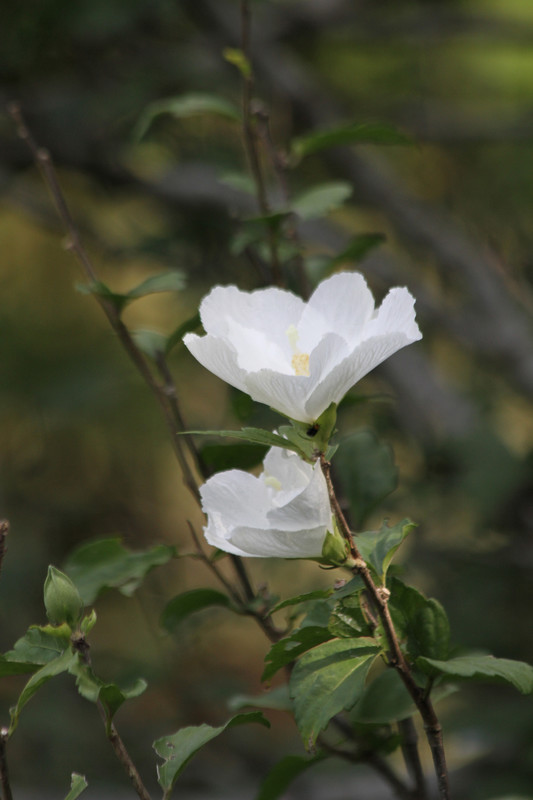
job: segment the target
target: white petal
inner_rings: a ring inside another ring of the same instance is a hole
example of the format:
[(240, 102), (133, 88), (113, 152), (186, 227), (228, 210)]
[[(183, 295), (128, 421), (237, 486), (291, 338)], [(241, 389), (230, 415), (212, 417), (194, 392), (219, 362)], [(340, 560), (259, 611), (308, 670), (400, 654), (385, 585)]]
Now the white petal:
[(238, 366), (236, 353), (228, 342), (210, 335), (202, 337), (192, 333), (184, 335), (183, 342), (193, 356), (205, 367), (214, 374), (231, 385), (243, 391), (247, 391), (245, 383), (246, 372)]
[(231, 535), (234, 529), (225, 525), (223, 517), (219, 514), (213, 512), (209, 517), (208, 524), (204, 529), (204, 534), (208, 543), (214, 547), (239, 556), (247, 556), (254, 555), (236, 546), (231, 540)]
[(306, 404), (306, 412), (309, 418), (316, 419), (328, 406), (332, 402), (339, 403), (348, 390), (379, 364), (398, 350), (412, 342), (404, 333), (390, 333), (382, 336), (377, 336), (363, 342), (355, 348), (354, 352), (346, 358), (332, 370), (312, 392)]
[(227, 333), (226, 338), (235, 350), (239, 367), (248, 372), (255, 372), (261, 369), (267, 368), (287, 374), (293, 374), (290, 349), (285, 335), (284, 349), (280, 348), (270, 335), (250, 327), (245, 327), (238, 320), (227, 318)]
[(243, 554), (254, 557), (301, 558), (320, 557), (327, 530), (325, 526), (318, 526), (317, 528), (306, 530), (301, 530), (296, 533), (272, 529), (265, 531), (249, 528), (237, 528), (232, 531), (231, 538), (231, 546), (235, 549), (227, 552), (234, 552), (238, 549)]
[(254, 525), (259, 528), (264, 528), (268, 527), (267, 513), (271, 506), (268, 489), (262, 480), (244, 471), (234, 469), (214, 474), (200, 489), (203, 510), (209, 517), (213, 514), (222, 515), (225, 525), (230, 526)]
[(266, 333), (276, 341), (276, 333), (282, 341), (289, 324), (297, 324), (305, 306), (304, 302), (300, 298), (288, 291), (276, 288), (269, 288), (248, 292), (241, 291), (234, 286), (220, 287), (214, 288), (204, 299), (200, 306), (200, 313), (203, 325), (207, 333), (224, 336), (227, 330), (226, 318), (233, 318), (246, 328), (252, 328)]
[(331, 508), (325, 479), (319, 464), (315, 463), (311, 479), (306, 488), (281, 507), (274, 508), (267, 512), (267, 517), (272, 527), (294, 532), (299, 531), (303, 528), (313, 528), (319, 524), (331, 528)]
[(391, 289), (383, 301), (373, 318), (367, 325), (364, 332), (364, 339), (388, 333), (399, 332), (405, 334), (409, 343), (419, 340), (422, 336), (415, 320), (414, 299), (405, 287)]
[(372, 316), (374, 309), (374, 300), (363, 276), (359, 273), (351, 273), (346, 272), (335, 274), (318, 285), (310, 299), (307, 307), (302, 316), (299, 328), (303, 344), (308, 336), (308, 328), (316, 325), (313, 318), (318, 312), (324, 320), (323, 331), (335, 332), (353, 345), (360, 340), (365, 325)]
[(306, 415), (305, 406), (310, 384), (310, 377), (280, 374), (272, 370), (265, 369), (255, 373), (249, 373), (245, 378), (245, 389), (255, 401), (264, 403), (289, 417), (304, 422), (313, 420)]
[(327, 375), (333, 368), (347, 357), (354, 348), (349, 348), (344, 338), (336, 333), (328, 333), (323, 338), (311, 354), (309, 364), (310, 378), (309, 395), (316, 385), (325, 379)]

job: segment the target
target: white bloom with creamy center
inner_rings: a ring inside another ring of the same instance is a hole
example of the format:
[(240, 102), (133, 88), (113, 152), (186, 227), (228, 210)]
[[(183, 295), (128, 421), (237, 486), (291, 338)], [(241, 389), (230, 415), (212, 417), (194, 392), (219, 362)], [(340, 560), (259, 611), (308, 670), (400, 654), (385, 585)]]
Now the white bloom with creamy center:
[(238, 556), (296, 558), (320, 558), (327, 531), (334, 529), (326, 482), (318, 462), (313, 465), (303, 461), (296, 454), (274, 446), (267, 454), (264, 461), (264, 471), (259, 477), (236, 469), (215, 474), (200, 489), (203, 509), (208, 519), (205, 534), (207, 541), (213, 546)]
[(201, 364), (225, 381), (292, 419), (304, 422), (314, 422), (332, 402), (338, 403), (350, 388), (375, 367), (399, 349), (422, 337), (415, 320), (414, 299), (406, 288), (393, 288), (378, 309), (362, 275), (358, 273), (337, 273), (320, 283), (307, 303), (289, 291), (273, 288), (244, 292), (234, 286), (214, 288), (200, 304), (200, 316), (207, 335), (203, 337), (190, 333), (184, 337), (184, 343)]

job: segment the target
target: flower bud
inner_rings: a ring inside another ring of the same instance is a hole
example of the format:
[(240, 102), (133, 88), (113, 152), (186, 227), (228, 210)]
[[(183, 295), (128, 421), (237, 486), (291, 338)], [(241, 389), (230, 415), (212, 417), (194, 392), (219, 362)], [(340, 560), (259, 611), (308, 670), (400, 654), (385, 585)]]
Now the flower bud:
[(66, 623), (72, 628), (76, 627), (80, 619), (84, 606), (82, 599), (74, 584), (69, 577), (50, 564), (44, 586), (44, 603), (49, 621), (54, 625)]

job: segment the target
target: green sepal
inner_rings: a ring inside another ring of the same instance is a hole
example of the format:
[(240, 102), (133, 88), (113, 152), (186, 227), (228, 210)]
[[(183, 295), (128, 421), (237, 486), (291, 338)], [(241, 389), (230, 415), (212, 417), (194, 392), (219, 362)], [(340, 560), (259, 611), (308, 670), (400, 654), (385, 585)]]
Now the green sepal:
[(93, 608), (90, 613), (81, 620), (80, 627), (80, 632), (84, 637), (88, 635), (95, 625), (97, 620), (97, 616), (95, 611)]
[(178, 776), (193, 757), (202, 747), (231, 727), (243, 724), (258, 723), (266, 727), (271, 727), (267, 719), (258, 711), (245, 714), (240, 714), (232, 718), (222, 726), (215, 728), (206, 724), (184, 728), (175, 733), (157, 740), (152, 744), (156, 752), (164, 761), (157, 769), (159, 785), (164, 789), (164, 798), (168, 798)]

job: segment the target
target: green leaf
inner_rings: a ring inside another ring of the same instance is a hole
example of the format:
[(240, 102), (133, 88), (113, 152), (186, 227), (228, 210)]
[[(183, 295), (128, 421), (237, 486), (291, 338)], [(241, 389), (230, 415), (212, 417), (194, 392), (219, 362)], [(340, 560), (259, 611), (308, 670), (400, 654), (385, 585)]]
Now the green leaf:
[(241, 714), (234, 717), (222, 726), (215, 728), (205, 724), (185, 728), (172, 735), (160, 738), (153, 743), (154, 750), (165, 761), (157, 767), (159, 783), (165, 792), (167, 797), (178, 776), (196, 753), (204, 746), (229, 728), (243, 724), (258, 723), (270, 728), (269, 723), (260, 712), (253, 712), (246, 714)]
[(298, 445), (279, 435), (263, 429), (250, 427), (245, 427), (240, 430), (220, 431), (221, 430), (191, 431), (183, 432), (192, 435), (208, 435), (238, 439), (252, 443), (265, 445), (269, 447), (276, 446), (296, 452), (301, 456), (306, 457)]
[(162, 613), (160, 621), (161, 626), (166, 630), (170, 632), (174, 632), (181, 622), (191, 614), (209, 607), (216, 606), (229, 608), (231, 606), (231, 602), (228, 596), (214, 589), (204, 588), (206, 589), (194, 589), (178, 595), (169, 601)]
[(143, 138), (155, 119), (162, 114), (169, 114), (176, 118), (186, 118), (201, 114), (215, 114), (234, 121), (240, 121), (240, 112), (236, 106), (219, 96), (205, 93), (188, 93), (180, 96), (163, 99), (150, 104), (145, 110), (138, 122), (133, 133), (134, 140), (139, 141)]
[(81, 283), (76, 283), (76, 288), (79, 293), (87, 295), (91, 294), (106, 300), (113, 304), (118, 313), (122, 311), (129, 301), (127, 294), (122, 294), (114, 292), (105, 284), (100, 279), (87, 284)]
[(193, 332), (199, 329), (201, 325), (201, 320), (198, 312), (193, 316), (182, 323), (168, 336), (165, 347), (165, 355), (168, 355), (175, 346), (181, 342), (186, 333)]
[(275, 710), (292, 711), (292, 702), (290, 698), (288, 686), (285, 684), (256, 696), (244, 695), (236, 695), (229, 701), (228, 706), (231, 711), (237, 711), (249, 706)]
[(341, 126), (320, 132), (316, 132), (294, 139), (291, 145), (291, 155), (297, 160), (309, 155), (329, 148), (357, 144), (402, 145), (413, 145), (413, 140), (409, 136), (390, 125), (382, 123), (364, 123)]
[(324, 627), (314, 626), (309, 626), (299, 628), (290, 635), (273, 644), (269, 652), (265, 658), (266, 665), (261, 678), (262, 681), (269, 681), (276, 673), (280, 669), (294, 662), (298, 657), (312, 648), (327, 641), (332, 638), (332, 634)]
[(439, 660), (420, 656), (416, 661), (416, 666), (430, 676), (446, 676), (458, 680), (468, 680), (491, 683), (510, 684), (523, 694), (529, 694), (533, 692), (533, 667), (527, 663), (513, 660), (496, 658), (490, 655), (467, 655), (445, 660)]
[(290, 691), (294, 701), (295, 719), (306, 748), (313, 747), (319, 734), (327, 725), (332, 717), (344, 709), (349, 710), (363, 693), (367, 672), (380, 649), (372, 638), (356, 638), (354, 639), (334, 639), (318, 646), (303, 655), (294, 668), (290, 681)]
[(325, 753), (320, 753), (311, 758), (307, 758), (300, 756), (287, 756), (282, 759), (272, 768), (263, 780), (260, 785), (256, 800), (276, 800), (284, 794), (287, 788), (300, 774), (327, 757)]
[(394, 555), (403, 541), (415, 525), (406, 519), (390, 528), (385, 521), (379, 531), (372, 531), (356, 534), (355, 541), (358, 549), (362, 557), (373, 570), (380, 581), (385, 583), (387, 571)]
[(413, 587), (408, 586), (395, 577), (391, 582), (391, 595), (389, 603), (390, 612), (398, 635), (401, 641), (406, 643), (409, 657), (413, 660), (420, 656), (425, 656), (429, 658), (444, 659), (448, 657), (450, 642), (450, 628), (446, 613), (442, 606), (437, 600), (426, 597)]
[(19, 662), (6, 659), (4, 656), (0, 655), (0, 678), (15, 675), (25, 674), (35, 672), (39, 667), (39, 665), (28, 662)]
[(18, 719), (23, 708), (44, 683), (48, 682), (51, 678), (67, 671), (76, 657), (70, 649), (64, 652), (60, 655), (47, 663), (31, 676), (19, 697), (16, 706), (10, 709), (11, 721), (9, 731), (10, 736), (18, 725)]
[(235, 468), (243, 470), (248, 470), (260, 464), (263, 460), (269, 448), (264, 445), (242, 444), (208, 444), (200, 449), (200, 454), (204, 462), (210, 469), (214, 473)]
[(173, 269), (169, 271), (152, 276), (145, 280), (135, 287), (127, 292), (127, 297), (131, 300), (140, 298), (151, 294), (172, 291), (180, 291), (184, 289), (186, 284), (185, 276), (182, 270)]
[(6, 653), (4, 657), (6, 663), (13, 663), (33, 665), (44, 665), (55, 659), (70, 647), (71, 628), (66, 624), (59, 626), (31, 626), (23, 637), (17, 640), (12, 650)]
[(97, 596), (106, 589), (115, 588), (127, 596), (131, 596), (142, 582), (147, 573), (157, 566), (163, 565), (176, 556), (175, 548), (163, 545), (155, 546), (147, 550), (134, 552), (124, 547), (119, 538), (109, 538), (83, 544), (70, 555), (65, 566), (65, 570), (77, 587), (86, 605), (93, 603)]
[(158, 331), (146, 329), (139, 329), (131, 332), (132, 338), (139, 350), (155, 361), (166, 353), (167, 337)]
[(236, 66), (244, 78), (248, 78), (252, 75), (251, 65), (244, 52), (240, 49), (236, 48), (226, 47), (223, 51), (223, 56), (226, 61)]
[(334, 607), (330, 619), (328, 628), (332, 635), (339, 638), (355, 638), (359, 636), (371, 636), (372, 630), (365, 617), (361, 609), (360, 598), (360, 592), (356, 595), (350, 596), (338, 601)]
[(85, 789), (87, 788), (88, 784), (84, 776), (72, 772), (71, 779), (71, 788), (69, 792), (65, 798), (65, 800), (76, 800)]
[(332, 594), (334, 590), (330, 588), (331, 589), (316, 590), (284, 600), (275, 605), (271, 610), (272, 614), (284, 608), (294, 606), (312, 600), (329, 598)]
[(351, 195), (353, 190), (351, 185), (348, 182), (336, 181), (321, 184), (294, 197), (291, 204), (292, 209), (301, 219), (305, 220), (324, 216), (333, 210), (341, 206)]
[(362, 430), (347, 436), (342, 440), (335, 458), (335, 468), (341, 489), (349, 501), (354, 526), (359, 529), (369, 514), (397, 487), (398, 473), (391, 448), (379, 441), (372, 431)]
[[(397, 671), (391, 668), (387, 668), (374, 679), (365, 689), (360, 699), (352, 711), (350, 716), (353, 721), (361, 723), (388, 724), (410, 717), (416, 713), (417, 709)], [(457, 690), (452, 684), (434, 689), (431, 693), (431, 698), (433, 703), (437, 702)]]

